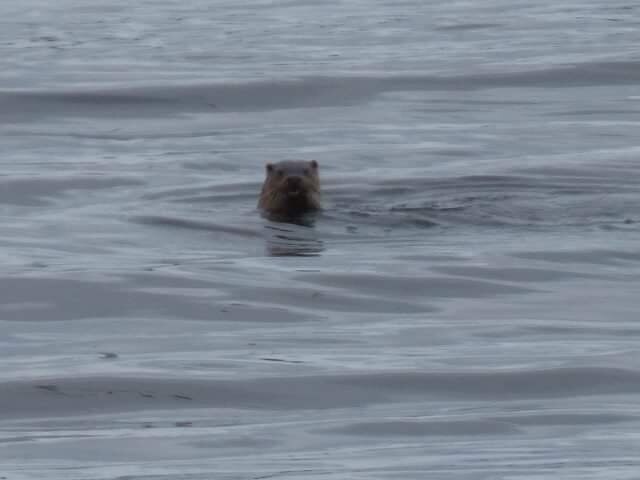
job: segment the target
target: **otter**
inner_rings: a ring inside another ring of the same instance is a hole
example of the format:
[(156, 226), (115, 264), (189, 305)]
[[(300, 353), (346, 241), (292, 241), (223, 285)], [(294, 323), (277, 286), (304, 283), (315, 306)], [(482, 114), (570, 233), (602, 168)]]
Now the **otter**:
[(264, 213), (279, 216), (297, 216), (320, 209), (320, 193), (319, 164), (314, 160), (309, 161), (299, 160), (291, 160), (274, 163), (267, 163), (266, 168), (266, 178), (262, 188), (258, 206)]

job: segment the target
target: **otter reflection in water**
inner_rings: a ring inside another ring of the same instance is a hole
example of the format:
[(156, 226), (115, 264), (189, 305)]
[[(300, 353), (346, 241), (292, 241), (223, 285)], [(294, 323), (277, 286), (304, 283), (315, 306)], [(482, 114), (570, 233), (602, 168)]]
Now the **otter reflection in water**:
[(266, 177), (262, 188), (258, 205), (263, 214), (270, 222), (265, 225), (265, 229), (268, 252), (272, 255), (318, 255), (323, 249), (323, 244), (317, 237), (316, 231), (313, 229), (314, 213), (320, 210), (320, 192), (319, 169), (318, 163), (314, 160), (308, 161), (297, 160), (266, 164)]
[(275, 222), (269, 221), (264, 227), (266, 246), (268, 254), (274, 256), (315, 256), (320, 254), (324, 249), (324, 243), (318, 238), (317, 233), (312, 224), (303, 224)]

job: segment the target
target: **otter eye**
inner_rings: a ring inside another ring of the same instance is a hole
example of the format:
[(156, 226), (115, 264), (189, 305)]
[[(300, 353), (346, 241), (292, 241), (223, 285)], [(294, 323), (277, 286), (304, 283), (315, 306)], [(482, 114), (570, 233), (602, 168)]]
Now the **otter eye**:
[(277, 174), (279, 177), (283, 177), (284, 175), (284, 171), (280, 169), (278, 171), (277, 169)]
[(303, 172), (305, 176), (309, 176), (310, 174), (310, 173), (309, 169), (305, 168), (303, 171)]

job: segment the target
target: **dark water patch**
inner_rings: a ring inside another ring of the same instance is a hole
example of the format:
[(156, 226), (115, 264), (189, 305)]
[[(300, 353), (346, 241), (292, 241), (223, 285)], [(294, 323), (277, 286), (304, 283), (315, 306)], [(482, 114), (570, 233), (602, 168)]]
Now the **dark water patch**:
[(485, 29), (493, 29), (502, 28), (504, 25), (497, 23), (459, 23), (457, 24), (446, 25), (435, 27), (434, 31), (435, 30), (444, 31), (453, 31), (451, 32), (464, 31), (478, 30)]
[(48, 131), (24, 130), (18, 130), (6, 131), (13, 136), (18, 136), (60, 138), (67, 138), (73, 140), (103, 140), (117, 142), (129, 142), (133, 140), (152, 140), (175, 139), (192, 139), (207, 138), (221, 135), (220, 131), (182, 132), (176, 133), (163, 131), (162, 133), (142, 133), (138, 130), (128, 133), (120, 128), (116, 128), (103, 133), (72, 133), (68, 132), (60, 133)]
[(105, 360), (114, 360), (118, 358), (119, 357), (118, 354), (117, 354), (113, 352), (98, 352), (99, 354), (99, 358)]
[(0, 102), (4, 107), (4, 115), (0, 113), (0, 120), (25, 120), (34, 117), (58, 115), (91, 117), (100, 116), (128, 118), (164, 116), (192, 112), (266, 111), (277, 109), (356, 105), (375, 95), (377, 80), (369, 79), (365, 82), (359, 82), (349, 78), (309, 78), (302, 80), (255, 82), (244, 84), (227, 84), (156, 86), (77, 91), (36, 91), (0, 92)]
[(546, 202), (542, 199), (511, 198), (499, 196), (477, 197), (463, 199), (464, 205), (449, 204), (403, 205), (394, 206), (393, 212), (396, 224), (400, 226), (405, 222), (407, 227), (416, 226), (468, 227), (473, 226), (497, 229), (508, 228), (534, 232), (564, 227), (575, 229), (588, 229), (597, 228), (602, 230), (629, 231), (636, 231), (636, 222), (627, 216), (622, 209), (613, 209), (599, 205), (579, 204), (566, 205), (561, 202)]
[[(371, 193), (384, 196), (415, 193), (433, 193), (441, 194), (449, 192), (463, 198), (481, 192), (493, 192), (497, 194), (515, 194), (528, 192), (541, 193), (551, 193), (558, 192), (580, 194), (636, 192), (640, 189), (636, 182), (632, 182), (627, 178), (627, 184), (617, 181), (626, 173), (620, 172), (613, 176), (611, 171), (604, 171), (598, 170), (590, 175), (582, 169), (574, 171), (550, 168), (551, 169), (526, 169), (528, 175), (474, 175), (455, 177), (426, 177), (394, 178), (376, 182), (370, 189)], [(531, 173), (540, 173), (541, 175), (531, 175)], [(559, 175), (552, 175), (557, 171)]]
[(603, 62), (589, 62), (523, 71), (444, 77), (426, 77), (402, 78), (398, 79), (397, 89), (418, 90), (438, 89), (449, 90), (468, 90), (488, 88), (514, 87), (547, 88), (551, 87), (560, 88), (605, 85), (635, 85), (640, 79), (640, 62), (635, 61)]
[(574, 338), (580, 336), (587, 336), (602, 339), (606, 336), (612, 337), (617, 339), (621, 338), (634, 337), (640, 336), (640, 327), (636, 328), (628, 327), (614, 327), (604, 326), (600, 327), (586, 326), (582, 324), (568, 326), (554, 325), (541, 325), (525, 327), (520, 328), (523, 332), (539, 335), (549, 335), (554, 337), (563, 336), (570, 336)]
[(189, 197), (184, 197), (173, 200), (178, 203), (185, 203), (190, 204), (195, 203), (218, 204), (229, 204), (241, 202), (246, 203), (256, 198), (255, 192), (245, 193), (240, 192), (236, 193), (224, 193), (201, 195)]
[(583, 278), (598, 278), (602, 279), (607, 277), (563, 270), (556, 270), (537, 268), (513, 267), (502, 267), (498, 268), (478, 266), (440, 266), (431, 268), (434, 271), (446, 274), (467, 277), (477, 277), (485, 279), (498, 280), (509, 282), (546, 282), (566, 279)]
[[(253, 450), (257, 449), (261, 451), (272, 448), (282, 443), (282, 441), (273, 437), (265, 438), (256, 437), (252, 435), (227, 435), (223, 438), (219, 439), (211, 439), (191, 441), (185, 442), (191, 446), (208, 450), (212, 450), (249, 449)], [(262, 478), (276, 478), (278, 475), (269, 475)]]
[(209, 320), (231, 322), (251, 322), (260, 324), (271, 323), (290, 323), (299, 324), (311, 320), (317, 320), (320, 316), (319, 312), (306, 312), (303, 314), (287, 305), (253, 304), (247, 301), (229, 301), (218, 306), (217, 309), (218, 314)]
[[(159, 273), (125, 273), (120, 276), (135, 285), (142, 285), (146, 289), (159, 288), (163, 288), (175, 290), (186, 289), (211, 289), (212, 285), (210, 281), (179, 274), (167, 273), (157, 274)], [(218, 264), (216, 268), (222, 270)]]
[(0, 91), (0, 102), (3, 106), (0, 121), (8, 123), (46, 116), (116, 117), (123, 118), (157, 117), (192, 112), (249, 112), (296, 108), (307, 108), (335, 106), (353, 106), (363, 104), (382, 92), (401, 91), (460, 90), (465, 91), (494, 88), (528, 87), (533, 88), (561, 88), (606, 85), (634, 85), (640, 82), (640, 62), (620, 61), (616, 62), (593, 62), (524, 71), (449, 76), (404, 75), (388, 76), (308, 77), (291, 80), (267, 81), (238, 84), (202, 84), (112, 88), (69, 91)]
[(191, 199), (198, 199), (204, 196), (211, 195), (251, 195), (257, 201), (261, 184), (257, 182), (230, 182), (226, 183), (217, 183), (203, 184), (185, 187), (176, 187), (148, 193), (142, 195), (142, 199), (153, 200), (188, 201)]
[(248, 238), (256, 238), (261, 237), (259, 231), (248, 228), (225, 225), (212, 222), (190, 219), (174, 217), (154, 215), (138, 215), (130, 218), (130, 220), (137, 223), (161, 227), (186, 229), (187, 230), (198, 230), (219, 233), (225, 233), (242, 236)]
[(436, 149), (432, 150), (432, 154), (436, 156), (450, 157), (461, 158), (470, 158), (476, 156), (477, 152), (470, 150), (459, 148), (447, 148), (443, 149)]
[(506, 415), (494, 418), (495, 421), (502, 421), (521, 426), (595, 426), (618, 423), (624, 423), (637, 422), (640, 418), (632, 415), (614, 414), (607, 412), (601, 413), (534, 413), (523, 415)]
[(567, 116), (573, 118), (583, 116), (602, 116), (609, 120), (611, 116), (626, 115), (636, 115), (640, 114), (640, 110), (618, 109), (576, 109), (574, 110), (570, 110), (558, 112), (553, 112), (544, 114), (548, 116)]
[[(295, 377), (278, 377), (238, 380), (178, 379), (135, 377), (75, 377), (3, 382), (0, 400), (0, 418), (72, 416), (146, 410), (173, 410), (187, 408), (223, 408), (269, 410), (297, 410), (343, 408), (402, 401), (408, 402), (430, 398), (444, 398), (450, 401), (476, 399), (494, 402), (538, 398), (571, 398), (580, 396), (634, 394), (640, 393), (640, 372), (628, 369), (600, 368), (581, 368), (485, 372), (442, 372), (432, 373), (397, 371), (391, 372)], [(38, 384), (55, 385), (55, 391), (39, 389)]]
[(260, 360), (270, 362), (286, 363), (293, 364), (301, 364), (306, 362), (299, 360), (289, 360), (280, 358), (270, 357), (262, 357), (264, 358), (260, 358)]
[(468, 261), (468, 258), (462, 256), (444, 255), (430, 255), (427, 254), (423, 255), (399, 255), (394, 258), (401, 260), (406, 260), (412, 262), (417, 262), (430, 264), (433, 263), (441, 263), (464, 262)]
[[(38, 390), (32, 382), (12, 382), (3, 384), (4, 395), (0, 399), (0, 417), (23, 415), (36, 416), (81, 415), (96, 413), (112, 413), (123, 411), (158, 410), (206, 407), (264, 409), (268, 410), (317, 408), (329, 408), (333, 405), (343, 405), (358, 404), (364, 401), (355, 391), (333, 392), (322, 392), (315, 389), (315, 399), (304, 390), (312, 381), (302, 379), (303, 384), (291, 379), (244, 381), (176, 380), (140, 378), (89, 377), (70, 379), (49, 379), (64, 395)], [(179, 397), (187, 397), (191, 399), (187, 402)]]
[(258, 310), (262, 306), (268, 306), (277, 307), (289, 310), (291, 315), (300, 310), (315, 314), (335, 312), (370, 314), (410, 314), (434, 312), (437, 308), (417, 299), (406, 299), (400, 300), (390, 296), (377, 296), (364, 294), (359, 289), (344, 288), (340, 291), (305, 287), (303, 283), (286, 286), (271, 285), (275, 282), (264, 281), (264, 286), (252, 286), (244, 284), (236, 287), (229, 284), (217, 283), (218, 288), (228, 291), (230, 296), (236, 301), (246, 302)]
[[(38, 434), (36, 435), (28, 435), (12, 437), (2, 438), (0, 440), (0, 444), (8, 444), (28, 442), (34, 442), (45, 441), (58, 440), (81, 439), (91, 439), (95, 437), (92, 435), (75, 434), (71, 435), (43, 434)], [(0, 477), (5, 479), (8, 477)]]
[(173, 114), (180, 111), (180, 102), (176, 99), (148, 95), (143, 91), (130, 91), (117, 89), (112, 91), (108, 90), (82, 91), (36, 91), (0, 92), (0, 102), (3, 106), (3, 110), (0, 114), (0, 121), (6, 123), (30, 121), (35, 118), (48, 117), (117, 117), (122, 119), (131, 118), (151, 118), (163, 115)]
[(523, 107), (540, 105), (540, 101), (528, 100), (524, 99), (520, 100), (500, 99), (489, 99), (491, 98), (484, 99), (462, 98), (450, 99), (452, 98), (430, 98), (428, 101), (429, 104), (451, 104), (463, 106), (463, 105), (500, 107), (505, 106), (519, 106)]
[(638, 220), (627, 218), (618, 222), (599, 225), (598, 226), (602, 231), (613, 232), (623, 232), (638, 231), (637, 224), (638, 226)]
[(431, 178), (421, 176), (388, 179), (348, 190), (336, 188), (330, 198), (339, 210), (362, 213), (360, 222), (368, 224), (373, 223), (426, 227), (431, 226), (472, 225), (494, 227), (504, 226), (527, 227), (599, 227), (632, 225), (635, 214), (640, 212), (632, 199), (640, 193), (637, 178), (628, 176), (620, 181), (616, 180), (625, 172), (606, 175), (583, 175), (577, 172), (572, 176), (562, 171), (557, 175), (546, 176), (537, 172), (526, 175), (483, 175)]
[(640, 81), (640, 62), (634, 61), (616, 61), (606, 62), (594, 61), (588, 62), (509, 72), (490, 73), (459, 76), (438, 77), (420, 76), (400, 76), (384, 79), (385, 90), (389, 91), (398, 90), (470, 90), (492, 88), (510, 88), (514, 87), (547, 88), (551, 87), (560, 88), (605, 85), (633, 85)]
[[(195, 160), (181, 161), (181, 166), (186, 169), (207, 172), (212, 172), (212, 175), (219, 175), (223, 172), (237, 172), (238, 168), (237, 162), (230, 160), (222, 160), (217, 157), (215, 161), (209, 160)], [(193, 150), (191, 151), (182, 151), (166, 152), (162, 155), (168, 156), (172, 156), (184, 158), (194, 155), (199, 155), (203, 153), (199, 150)], [(259, 184), (251, 182), (251, 190), (255, 192), (259, 192)], [(221, 152), (215, 150), (206, 152), (211, 156), (217, 156), (221, 154)], [(219, 186), (224, 186), (224, 184), (215, 186), (217, 191)]]
[(106, 189), (125, 187), (132, 187), (144, 185), (144, 182), (136, 179), (112, 177), (69, 177), (61, 178), (51, 177), (47, 178), (39, 177), (32, 178), (0, 178), (0, 203), (27, 206), (42, 206), (52, 203), (52, 198), (63, 196), (67, 191)]
[(534, 179), (540, 177), (543, 179), (553, 178), (577, 183), (586, 182), (589, 184), (595, 181), (606, 184), (610, 183), (626, 185), (627, 184), (633, 184), (637, 186), (640, 178), (640, 164), (634, 161), (627, 161), (612, 159), (613, 153), (603, 152), (599, 154), (598, 162), (587, 162), (571, 165), (545, 165), (521, 167), (515, 167), (514, 170), (520, 173), (524, 173), (528, 176), (534, 175)]
[[(153, 317), (216, 321), (251, 321), (260, 322), (301, 321), (300, 313), (295, 314), (283, 308), (257, 307), (220, 300), (221, 292), (212, 285), (209, 287), (210, 293), (206, 299), (201, 295), (188, 295), (187, 291), (192, 285), (188, 281), (183, 289), (161, 289), (157, 293), (143, 290), (149, 286), (139, 281), (135, 283), (85, 281), (55, 278), (28, 278), (5, 277), (0, 279), (0, 320), (13, 321), (55, 321), (102, 318)], [(179, 282), (174, 278), (174, 286)]]
[[(348, 237), (357, 237), (360, 232), (373, 228), (384, 232), (403, 231), (429, 229), (440, 226), (447, 222), (443, 221), (436, 221), (430, 211), (402, 211), (396, 212), (386, 207), (373, 204), (367, 204), (364, 197), (348, 205), (341, 202), (332, 206), (327, 200), (328, 208), (322, 212), (320, 225), (327, 223), (343, 227)], [(330, 234), (335, 238), (340, 238), (338, 232), (334, 231)]]
[(522, 432), (514, 425), (509, 423), (505, 420), (457, 420), (443, 421), (407, 420), (390, 420), (388, 421), (354, 423), (344, 427), (334, 428), (323, 430), (327, 433), (334, 433), (382, 438), (393, 436), (407, 436), (411, 437), (438, 436), (481, 435), (513, 434)]
[[(62, 242), (56, 237), (52, 235), (39, 237), (28, 238), (24, 235), (18, 235), (12, 238), (4, 239), (0, 238), (0, 248), (8, 248), (19, 250), (26, 248), (47, 250), (45, 249), (55, 248), (56, 252), (63, 254), (69, 258), (73, 258), (78, 255), (79, 251), (78, 246), (72, 242)], [(82, 245), (81, 251), (83, 255), (91, 255), (98, 256), (113, 254), (113, 249), (98, 245), (87, 243)], [(48, 262), (36, 261), (26, 263), (27, 270), (40, 270), (52, 268), (58, 263), (54, 261)]]
[(563, 251), (549, 251), (517, 252), (510, 255), (517, 258), (565, 264), (570, 263), (585, 264), (608, 265), (624, 265), (626, 264), (640, 262), (640, 252), (630, 252), (602, 249), (593, 249), (580, 251), (571, 250)]
[(425, 299), (434, 298), (486, 298), (499, 295), (530, 293), (534, 290), (502, 283), (447, 277), (416, 277), (391, 275), (382, 273), (376, 274), (357, 273), (351, 274), (325, 273), (308, 273), (295, 276), (294, 279), (307, 283), (328, 287), (346, 289), (351, 292), (378, 296), (382, 298), (421, 298)]
[(484, 398), (499, 399), (568, 397), (583, 395), (599, 395), (623, 393), (640, 393), (640, 373), (634, 370), (593, 367), (576, 367), (574, 368), (559, 368), (543, 370), (504, 371), (487, 373), (482, 372), (474, 373), (457, 372), (453, 373), (390, 373), (350, 378), (348, 383), (369, 388), (392, 389), (399, 393), (417, 393), (432, 394), (449, 398)]

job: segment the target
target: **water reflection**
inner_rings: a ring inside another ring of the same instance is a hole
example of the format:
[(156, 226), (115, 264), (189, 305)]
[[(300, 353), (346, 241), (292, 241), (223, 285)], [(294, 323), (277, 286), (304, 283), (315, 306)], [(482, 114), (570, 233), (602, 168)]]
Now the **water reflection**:
[(310, 256), (319, 255), (324, 249), (324, 242), (318, 238), (318, 234), (314, 227), (315, 221), (315, 215), (309, 213), (308, 215), (292, 217), (274, 216), (267, 217), (264, 229), (267, 254), (274, 256)]

